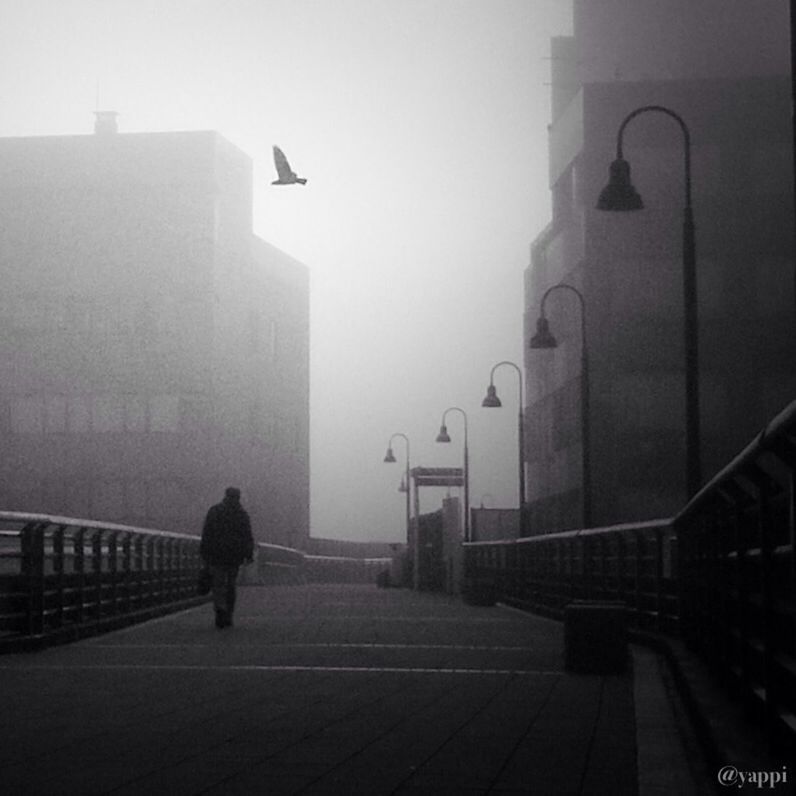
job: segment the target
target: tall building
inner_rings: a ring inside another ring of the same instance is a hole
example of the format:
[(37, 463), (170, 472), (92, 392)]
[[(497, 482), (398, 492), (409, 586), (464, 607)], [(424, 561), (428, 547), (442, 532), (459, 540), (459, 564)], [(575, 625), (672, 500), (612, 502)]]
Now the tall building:
[(247, 156), (214, 132), (118, 134), (113, 114), (98, 114), (94, 135), (0, 139), (0, 270), (3, 286), (0, 320), (0, 427), (4, 446), (0, 463), (0, 506), (7, 510), (34, 511), (197, 533), (208, 506), (222, 497), (224, 486), (239, 485), (258, 540), (301, 547), (309, 534), (308, 276), (306, 267), (252, 234), (252, 163)]
[(623, 213), (599, 211), (595, 207), (616, 153), (617, 132), (624, 119), (637, 108), (659, 104), (679, 114), (689, 128), (698, 285), (702, 476), (703, 483), (740, 451), (769, 419), (796, 395), (793, 168), (788, 4), (780, 0), (763, 4), (731, 0), (574, 0), (574, 36), (553, 40), (553, 117), (549, 132), (552, 221), (534, 242), (525, 282), (525, 360), (527, 379), (527, 488), (531, 534), (582, 527), (581, 336), (578, 297), (562, 289), (549, 295), (545, 312), (560, 347), (549, 350), (529, 349), (544, 292), (556, 283), (568, 283), (583, 293), (590, 364), (592, 526), (672, 516), (686, 500), (683, 271), (684, 137), (675, 120), (655, 111), (637, 115), (624, 131), (624, 158), (630, 163), (633, 183), (643, 198), (644, 210)]

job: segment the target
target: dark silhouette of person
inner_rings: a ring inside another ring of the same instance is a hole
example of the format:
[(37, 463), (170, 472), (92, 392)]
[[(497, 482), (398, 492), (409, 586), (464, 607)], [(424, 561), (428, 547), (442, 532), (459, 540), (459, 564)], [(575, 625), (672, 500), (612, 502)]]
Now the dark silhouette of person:
[(223, 500), (209, 509), (204, 523), (200, 546), (200, 554), (205, 564), (210, 570), (212, 577), (212, 591), (215, 613), (215, 623), (217, 628), (231, 627), (236, 598), (236, 581), (240, 565), (253, 560), (253, 541), (249, 516), (240, 503), (240, 490), (234, 487), (228, 487)]

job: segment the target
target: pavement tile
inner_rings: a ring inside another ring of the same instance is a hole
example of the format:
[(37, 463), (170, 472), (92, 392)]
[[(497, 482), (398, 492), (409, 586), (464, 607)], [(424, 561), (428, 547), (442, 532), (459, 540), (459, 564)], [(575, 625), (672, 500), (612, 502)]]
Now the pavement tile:
[(280, 794), (479, 793), (567, 793), (583, 784), (593, 792), (622, 793), (635, 771), (627, 762), (627, 776), (617, 779), (611, 761), (628, 761), (635, 756), (633, 702), (628, 679), (568, 675), (562, 669), (563, 630), (558, 623), (497, 608), (475, 608), (447, 596), (362, 586), (336, 585), (242, 589), (235, 629), (218, 634), (207, 606), (37, 654), (0, 657), (0, 778), (3, 793), (65, 795), (113, 791), (124, 796), (136, 794)]

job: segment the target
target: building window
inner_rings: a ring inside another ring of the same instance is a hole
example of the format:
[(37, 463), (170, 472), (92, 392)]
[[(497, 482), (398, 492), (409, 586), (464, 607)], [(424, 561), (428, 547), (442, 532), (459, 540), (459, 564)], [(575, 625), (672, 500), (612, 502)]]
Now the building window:
[(262, 322), (260, 314), (255, 310), (250, 310), (248, 318), (248, 329), (249, 347), (252, 352), (256, 352), (260, 350), (262, 346)]
[(132, 395), (128, 395), (124, 397), (125, 409), (125, 414), (126, 430), (132, 432), (142, 432), (146, 431), (147, 425), (146, 399), (140, 396)]
[(269, 325), (270, 347), (270, 353), (272, 362), (276, 363), (278, 359), (279, 337), (279, 331), (277, 322), (275, 320), (271, 320)]
[(11, 430), (18, 433), (30, 433), (41, 434), (43, 430), (43, 409), (41, 396), (35, 395), (25, 395), (14, 398), (11, 403)]
[(70, 432), (77, 433), (84, 433), (91, 430), (91, 402), (90, 397), (79, 395), (73, 395), (68, 397), (67, 406), (67, 427)]
[(44, 430), (46, 433), (63, 432), (67, 431), (67, 423), (66, 398), (62, 395), (51, 395), (44, 398)]
[(123, 396), (108, 394), (97, 396), (93, 399), (93, 412), (94, 430), (98, 432), (116, 432), (125, 430), (125, 411)]

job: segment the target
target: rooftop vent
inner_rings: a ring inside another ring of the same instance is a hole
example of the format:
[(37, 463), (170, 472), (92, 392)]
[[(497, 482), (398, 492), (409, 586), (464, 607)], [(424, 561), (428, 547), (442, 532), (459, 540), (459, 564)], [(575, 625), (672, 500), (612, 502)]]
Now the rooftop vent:
[(116, 134), (118, 131), (117, 119), (118, 113), (114, 111), (94, 111), (95, 116), (94, 131), (96, 135), (103, 135)]

